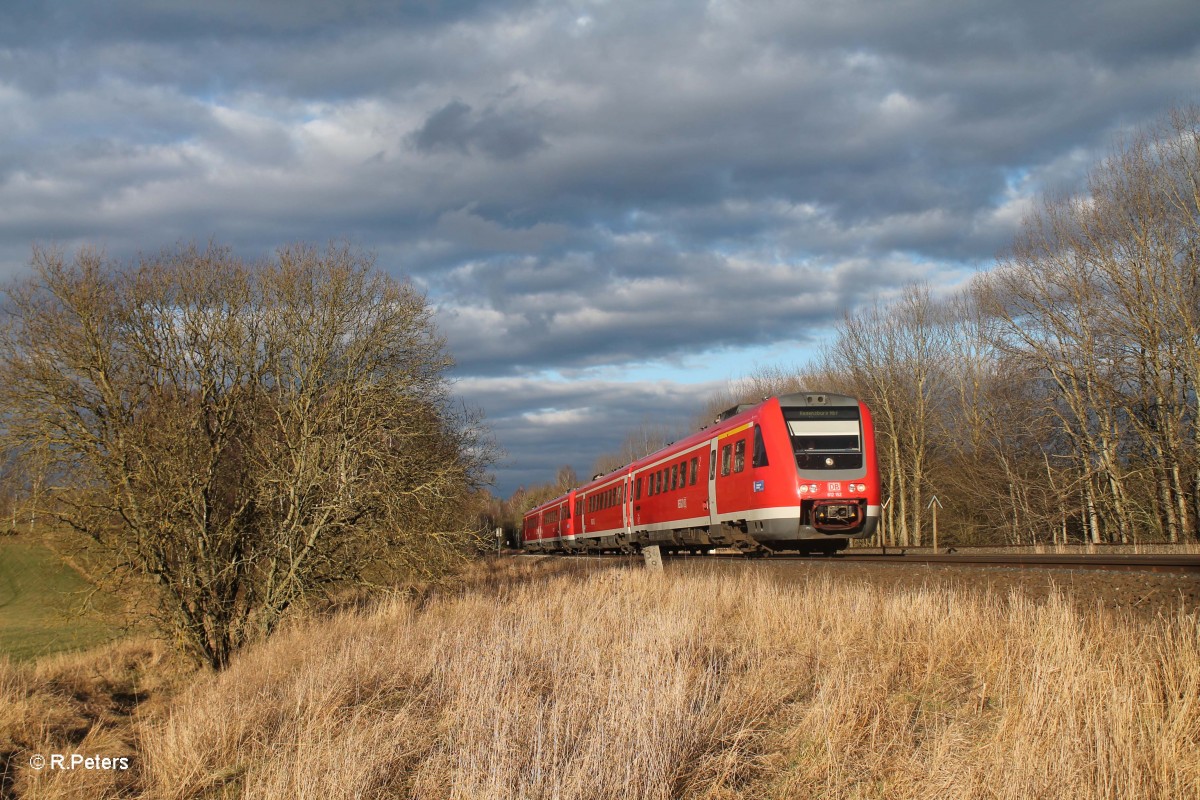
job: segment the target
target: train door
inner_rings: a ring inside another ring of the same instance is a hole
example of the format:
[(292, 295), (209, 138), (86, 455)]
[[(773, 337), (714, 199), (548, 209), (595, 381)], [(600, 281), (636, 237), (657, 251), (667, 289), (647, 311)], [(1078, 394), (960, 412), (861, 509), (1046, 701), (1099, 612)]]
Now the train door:
[(708, 485), (708, 496), (709, 522), (710, 526), (716, 524), (716, 517), (718, 513), (716, 491), (717, 440), (715, 439), (710, 442)]
[(632, 472), (625, 474), (622, 483), (623, 490), (622, 501), (622, 522), (626, 536), (630, 535), (633, 518), (633, 483)]

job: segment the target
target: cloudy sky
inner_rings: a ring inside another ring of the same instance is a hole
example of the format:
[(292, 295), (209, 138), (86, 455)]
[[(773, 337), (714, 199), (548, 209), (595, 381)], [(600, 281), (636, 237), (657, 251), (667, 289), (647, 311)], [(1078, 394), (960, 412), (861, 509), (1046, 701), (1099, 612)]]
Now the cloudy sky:
[(947, 289), (994, 262), (1033, 200), (1045, 191), (1070, 190), (1118, 136), (1156, 119), (1172, 106), (1200, 101), (1200, 5), (1194, 0), (563, 0), (537, 3), (520, 0), (262, 0), (50, 0), (6, 5), (0, 16), (0, 277), (12, 278), (26, 271), (31, 245), (100, 245), (114, 258), (212, 238), (253, 259), (286, 242), (347, 240), (378, 254), (380, 266), (425, 288), (456, 360), (459, 394), (485, 412), (507, 457), (496, 468), (497, 493), (550, 479), (560, 463), (585, 471), (631, 427), (689, 417), (712, 387), (761, 365), (801, 363), (845, 309), (919, 279)]

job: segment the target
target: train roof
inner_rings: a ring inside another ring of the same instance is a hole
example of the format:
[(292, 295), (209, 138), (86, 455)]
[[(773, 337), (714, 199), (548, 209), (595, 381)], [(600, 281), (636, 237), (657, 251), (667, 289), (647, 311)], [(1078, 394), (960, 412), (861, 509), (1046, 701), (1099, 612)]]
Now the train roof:
[[(859, 404), (857, 399), (846, 395), (824, 392), (798, 392), (778, 396), (778, 401), (782, 407), (831, 406), (850, 406)], [(739, 404), (724, 411), (716, 417), (715, 422), (721, 422), (755, 407), (771, 398), (767, 397), (756, 403)]]
[(575, 491), (573, 488), (564, 493), (554, 498), (543, 502), (531, 508), (527, 511), (523, 513), (523, 517), (547, 508), (564, 503), (569, 501), (569, 496), (571, 491)]

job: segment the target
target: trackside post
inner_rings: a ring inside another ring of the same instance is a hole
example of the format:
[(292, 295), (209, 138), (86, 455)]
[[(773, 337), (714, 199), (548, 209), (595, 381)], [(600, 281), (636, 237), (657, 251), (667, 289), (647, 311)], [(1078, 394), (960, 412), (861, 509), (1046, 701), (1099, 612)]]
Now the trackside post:
[(663, 565), (660, 547), (657, 545), (643, 547), (642, 552), (644, 557), (646, 569), (656, 572), (663, 572)]
[(932, 532), (933, 542), (933, 552), (936, 554), (938, 546), (938, 529), (937, 516), (938, 508), (942, 507), (942, 504), (935, 494), (927, 507), (932, 508), (933, 528)]

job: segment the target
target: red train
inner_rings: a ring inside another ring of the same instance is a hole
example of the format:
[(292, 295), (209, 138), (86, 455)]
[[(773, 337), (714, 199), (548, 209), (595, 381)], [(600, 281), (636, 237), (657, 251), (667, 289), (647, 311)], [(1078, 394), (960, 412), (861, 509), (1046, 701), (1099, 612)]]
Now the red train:
[(524, 516), (521, 535), (524, 549), (538, 551), (633, 551), (654, 544), (670, 551), (731, 547), (750, 552), (793, 550), (804, 552), (832, 552), (846, 548), (850, 539), (871, 536), (880, 514), (880, 488), (872, 420), (867, 406), (854, 398), (830, 393), (798, 393), (769, 398), (757, 404), (736, 406), (721, 414), (713, 425), (535, 508)]

